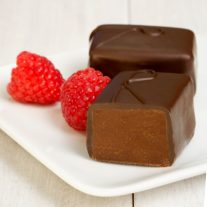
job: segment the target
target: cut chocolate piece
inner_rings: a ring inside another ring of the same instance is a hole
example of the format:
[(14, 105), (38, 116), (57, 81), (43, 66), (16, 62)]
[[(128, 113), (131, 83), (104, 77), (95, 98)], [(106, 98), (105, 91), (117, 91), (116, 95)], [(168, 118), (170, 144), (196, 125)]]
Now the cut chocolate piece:
[(188, 74), (195, 81), (194, 61), (195, 57), (195, 37), (193, 32), (187, 29), (164, 27), (133, 25), (103, 25), (96, 28), (92, 33), (90, 37), (91, 43), (89, 54), (90, 57), (89, 62), (90, 66), (103, 72), (103, 74), (112, 78), (121, 71), (145, 69), (152, 69), (159, 72), (182, 73)]
[(87, 129), (87, 146), (90, 157), (96, 160), (117, 163), (151, 166), (170, 166), (190, 140), (194, 134), (195, 122), (193, 99), (194, 94), (193, 89), (193, 84), (188, 75), (183, 74), (165, 73), (161, 73), (150, 70), (142, 70), (138, 71), (130, 71), (122, 72), (116, 76), (98, 97), (94, 104), (89, 107)]

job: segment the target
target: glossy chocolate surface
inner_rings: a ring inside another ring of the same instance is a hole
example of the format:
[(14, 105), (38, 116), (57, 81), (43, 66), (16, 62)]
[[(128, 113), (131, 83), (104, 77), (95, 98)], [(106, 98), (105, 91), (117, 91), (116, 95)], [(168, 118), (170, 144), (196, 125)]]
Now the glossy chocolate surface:
[(90, 66), (102, 71), (104, 75), (107, 75), (112, 78), (121, 71), (145, 69), (152, 69), (159, 72), (182, 73), (189, 74), (194, 81), (195, 79), (194, 63), (195, 55), (195, 37), (192, 31), (185, 29), (165, 27), (146, 26), (136, 25), (101, 25), (93, 31), (90, 37), (91, 45), (89, 53), (90, 58), (89, 63)]
[(88, 113), (87, 134), (87, 146), (90, 157), (96, 160), (116, 163), (140, 165), (151, 166), (170, 166), (190, 140), (194, 134), (195, 120), (193, 102), (194, 91), (193, 90), (194, 86), (188, 75), (183, 74), (165, 73), (161, 73), (150, 70), (142, 70), (138, 71), (128, 71), (119, 73), (104, 90), (98, 97), (95, 103), (91, 105)]

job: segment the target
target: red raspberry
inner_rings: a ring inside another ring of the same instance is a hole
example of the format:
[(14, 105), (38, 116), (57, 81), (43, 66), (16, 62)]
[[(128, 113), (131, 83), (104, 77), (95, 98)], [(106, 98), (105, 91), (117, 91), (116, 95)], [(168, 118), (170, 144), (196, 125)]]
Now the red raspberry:
[(69, 125), (75, 129), (80, 130), (85, 130), (86, 128), (87, 111), (90, 105), (94, 102), (96, 98), (102, 91), (110, 81), (109, 77), (105, 76), (99, 71), (95, 70), (92, 68), (86, 68), (88, 69), (78, 71), (68, 78), (63, 85), (62, 91), (61, 94), (61, 103), (63, 115)]
[(60, 99), (60, 89), (62, 84), (64, 80), (61, 74), (47, 58), (25, 51), (20, 53), (17, 57), (17, 66), (12, 70), (11, 79), (10, 83), (8, 84), (7, 89), (8, 93), (16, 100), (20, 102), (30, 103), (45, 104), (50, 104), (55, 102)]

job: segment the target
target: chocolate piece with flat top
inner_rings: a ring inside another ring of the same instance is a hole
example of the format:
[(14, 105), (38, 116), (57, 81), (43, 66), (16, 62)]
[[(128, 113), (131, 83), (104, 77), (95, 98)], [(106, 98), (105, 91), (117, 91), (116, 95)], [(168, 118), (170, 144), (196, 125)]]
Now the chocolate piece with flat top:
[(98, 97), (94, 104), (91, 105), (88, 112), (87, 135), (87, 146), (90, 157), (96, 160), (117, 163), (138, 165), (151, 166), (170, 166), (183, 149), (188, 143), (194, 134), (195, 122), (193, 102), (193, 84), (188, 75), (183, 74), (165, 73), (161, 73), (150, 70), (141, 70), (139, 71), (128, 71), (119, 73), (104, 90)]
[(101, 25), (92, 32), (90, 38), (91, 44), (89, 54), (90, 57), (89, 62), (90, 66), (103, 72), (103, 74), (112, 78), (121, 71), (145, 69), (152, 69), (159, 72), (182, 73), (188, 74), (195, 81), (194, 61), (195, 57), (195, 37), (193, 32), (187, 29), (164, 27), (147, 26), (137, 25)]

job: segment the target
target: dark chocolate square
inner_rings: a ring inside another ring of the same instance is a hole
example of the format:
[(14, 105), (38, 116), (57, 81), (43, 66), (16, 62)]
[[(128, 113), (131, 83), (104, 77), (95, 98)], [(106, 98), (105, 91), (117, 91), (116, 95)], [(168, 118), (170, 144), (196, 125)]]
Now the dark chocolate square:
[(116, 76), (98, 97), (95, 103), (89, 107), (87, 129), (87, 146), (89, 154), (95, 160), (118, 163), (151, 166), (170, 166), (190, 140), (194, 134), (195, 122), (193, 103), (193, 84), (188, 75), (183, 74), (165, 73), (161, 73), (150, 70), (142, 70), (138, 71), (132, 71), (122, 72)]
[(194, 81), (195, 79), (194, 63), (195, 55), (195, 37), (193, 32), (187, 29), (164, 27), (147, 26), (137, 25), (101, 25), (92, 32), (90, 39), (91, 41), (89, 65), (94, 68), (102, 71), (104, 75), (107, 75), (112, 78), (121, 71), (145, 69), (152, 69), (159, 72), (182, 73), (189, 74)]

